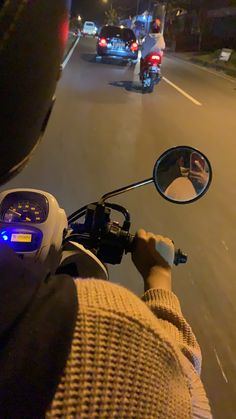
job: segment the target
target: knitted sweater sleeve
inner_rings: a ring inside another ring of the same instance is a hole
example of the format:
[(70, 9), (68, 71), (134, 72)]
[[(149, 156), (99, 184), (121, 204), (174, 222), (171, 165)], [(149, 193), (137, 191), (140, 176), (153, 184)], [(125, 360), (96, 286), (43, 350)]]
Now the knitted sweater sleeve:
[[(50, 409), (47, 415), (47, 419), (70, 419), (74, 418), (87, 419), (195, 419), (209, 419), (209, 407), (199, 377), (191, 363), (184, 356), (179, 349), (179, 345), (184, 344), (187, 334), (183, 332), (184, 325), (180, 326), (182, 315), (176, 297), (165, 292), (152, 290), (145, 294), (143, 302), (135, 295), (121, 286), (104, 281), (90, 279), (76, 281), (79, 308), (70, 355), (62, 377)], [(186, 345), (191, 353), (191, 343)], [(194, 390), (200, 386), (200, 392)], [(195, 346), (192, 342), (193, 352)]]
[(202, 360), (201, 351), (195, 336), (191, 328), (184, 317), (182, 313), (178, 298), (170, 291), (159, 289), (151, 289), (145, 293), (142, 299), (157, 318), (162, 327), (166, 332), (168, 336), (180, 351), (179, 360), (181, 364), (187, 380), (192, 400), (192, 417), (200, 419), (212, 419), (211, 411), (207, 397), (200, 377)]
[(158, 319), (168, 334), (175, 342), (183, 354), (191, 363), (194, 367), (195, 370), (200, 376), (202, 360), (201, 351), (195, 336), (191, 328), (184, 317), (182, 313), (178, 298), (172, 292), (161, 289), (150, 289), (143, 295), (142, 299), (155, 315)]

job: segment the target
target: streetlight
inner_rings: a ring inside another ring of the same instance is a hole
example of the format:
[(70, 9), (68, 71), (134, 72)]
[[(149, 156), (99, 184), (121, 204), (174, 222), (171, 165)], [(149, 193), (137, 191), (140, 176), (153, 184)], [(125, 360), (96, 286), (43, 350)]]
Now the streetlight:
[(80, 15), (78, 15), (77, 19), (80, 23), (82, 19)]
[[(102, 0), (102, 3), (107, 4), (109, 4), (109, 0)], [(111, 0), (110, 3), (111, 3), (110, 6), (112, 10), (113, 8), (113, 1)]]

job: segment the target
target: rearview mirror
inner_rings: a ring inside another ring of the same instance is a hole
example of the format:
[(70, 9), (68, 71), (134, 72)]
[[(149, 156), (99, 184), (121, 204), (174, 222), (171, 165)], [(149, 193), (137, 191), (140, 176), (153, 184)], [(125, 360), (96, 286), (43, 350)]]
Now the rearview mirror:
[(212, 180), (212, 170), (211, 165), (207, 157), (199, 151), (191, 147), (185, 146), (180, 146), (168, 150), (158, 159), (155, 165), (153, 175), (153, 180), (158, 191), (164, 198), (174, 203), (183, 204), (194, 202), (202, 197), (207, 192)]

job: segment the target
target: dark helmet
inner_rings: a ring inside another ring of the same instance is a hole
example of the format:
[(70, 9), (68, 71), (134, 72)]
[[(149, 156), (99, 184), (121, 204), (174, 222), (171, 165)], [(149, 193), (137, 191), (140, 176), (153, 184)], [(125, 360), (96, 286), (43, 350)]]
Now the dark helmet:
[(1, 101), (0, 122), (0, 185), (20, 170), (24, 166), (38, 142), (45, 128), (52, 106), (56, 84), (60, 74), (60, 65), (62, 60), (63, 52), (67, 40), (68, 26), (68, 13), (70, 0), (0, 0), (0, 97)]

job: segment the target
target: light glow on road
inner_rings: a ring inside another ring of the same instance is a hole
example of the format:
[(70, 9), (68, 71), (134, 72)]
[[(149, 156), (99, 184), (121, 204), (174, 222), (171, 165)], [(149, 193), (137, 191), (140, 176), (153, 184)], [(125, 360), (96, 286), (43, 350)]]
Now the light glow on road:
[(164, 81), (175, 89), (181, 94), (188, 99), (193, 103), (198, 106), (202, 106), (202, 103), (201, 103), (182, 89), (165, 77), (163, 77), (162, 80)]

